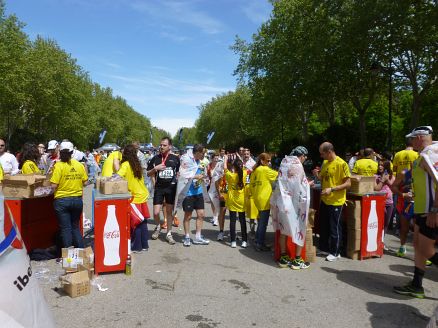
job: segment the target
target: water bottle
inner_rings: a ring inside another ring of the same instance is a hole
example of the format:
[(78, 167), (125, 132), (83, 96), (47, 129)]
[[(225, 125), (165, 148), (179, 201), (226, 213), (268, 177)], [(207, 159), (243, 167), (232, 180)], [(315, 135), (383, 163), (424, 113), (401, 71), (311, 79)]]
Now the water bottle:
[(129, 253), (126, 260), (125, 273), (125, 274), (130, 276), (132, 272), (132, 267), (131, 256)]

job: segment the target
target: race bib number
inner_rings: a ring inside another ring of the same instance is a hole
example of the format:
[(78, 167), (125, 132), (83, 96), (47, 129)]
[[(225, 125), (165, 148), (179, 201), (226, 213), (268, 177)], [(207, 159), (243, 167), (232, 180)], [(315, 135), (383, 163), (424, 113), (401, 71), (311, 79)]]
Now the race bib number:
[(250, 184), (250, 175), (247, 175), (246, 178), (246, 184)]
[(166, 179), (168, 179), (173, 178), (174, 174), (173, 170), (170, 168), (165, 168), (165, 169), (161, 171), (160, 170), (158, 174), (159, 178)]

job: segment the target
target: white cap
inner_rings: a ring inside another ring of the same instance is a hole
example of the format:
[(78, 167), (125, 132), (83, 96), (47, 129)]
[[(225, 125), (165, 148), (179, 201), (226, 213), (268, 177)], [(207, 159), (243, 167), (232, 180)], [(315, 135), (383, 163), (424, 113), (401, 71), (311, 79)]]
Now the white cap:
[(65, 150), (69, 150), (67, 151), (73, 152), (74, 148), (72, 143), (67, 141), (63, 141), (65, 142), (61, 142), (60, 147), (60, 151)]
[(55, 140), (50, 140), (52, 141), (49, 141), (47, 149), (50, 150), (52, 150), (56, 148), (58, 144), (59, 143)]
[(410, 134), (406, 135), (406, 138), (411, 138), (422, 135), (429, 135), (433, 134), (433, 130), (431, 126), (420, 126), (416, 128), (412, 130), (412, 131)]

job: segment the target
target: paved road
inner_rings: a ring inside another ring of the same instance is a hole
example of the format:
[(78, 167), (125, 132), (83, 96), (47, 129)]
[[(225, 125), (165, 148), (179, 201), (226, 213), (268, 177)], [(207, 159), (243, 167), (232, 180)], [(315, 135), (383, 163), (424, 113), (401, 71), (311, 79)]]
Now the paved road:
[[(412, 259), (401, 259), (387, 254), (381, 259), (358, 261), (343, 258), (330, 264), (321, 257), (307, 270), (296, 271), (278, 268), (274, 262), (272, 253), (257, 253), (254, 249), (230, 248), (228, 239), (223, 242), (215, 241), (218, 229), (206, 221), (203, 233), (214, 241), (208, 246), (183, 247), (181, 241), (182, 231), (178, 230), (176, 235), (177, 245), (170, 246), (164, 240), (164, 234), (157, 241), (150, 241), (150, 251), (134, 255), (133, 276), (121, 274), (107, 274), (99, 276), (100, 281), (107, 291), (102, 292), (93, 287), (90, 295), (73, 299), (57, 291), (57, 276), (61, 271), (54, 261), (33, 264), (37, 273), (49, 268), (49, 273), (40, 274), (40, 280), (46, 297), (59, 327), (216, 327), (365, 327), (425, 327), (433, 310), (438, 304), (438, 268), (428, 268), (424, 284), (428, 298), (424, 300), (411, 299), (392, 293), (392, 286), (407, 282), (412, 277), (413, 265)], [(397, 238), (389, 236), (389, 247), (397, 248)], [(267, 240), (273, 242), (273, 232), (270, 226)], [(412, 258), (412, 248), (408, 254)]]

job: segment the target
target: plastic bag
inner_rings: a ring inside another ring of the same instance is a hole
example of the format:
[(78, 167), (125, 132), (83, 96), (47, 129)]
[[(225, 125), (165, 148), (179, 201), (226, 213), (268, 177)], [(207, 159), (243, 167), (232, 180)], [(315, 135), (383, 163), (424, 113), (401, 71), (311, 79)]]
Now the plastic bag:
[[(55, 327), (53, 318), (38, 284), (37, 278), (33, 273), (30, 261), (25, 247), (10, 211), (7, 207), (4, 207), (4, 199), (1, 194), (0, 199), (0, 288), (0, 318), (1, 326), (13, 328), (20, 327), (27, 327), (37, 328), (41, 327), (48, 328)], [(10, 227), (5, 231), (5, 226)]]

